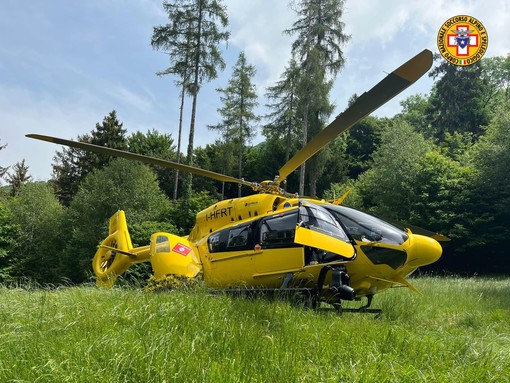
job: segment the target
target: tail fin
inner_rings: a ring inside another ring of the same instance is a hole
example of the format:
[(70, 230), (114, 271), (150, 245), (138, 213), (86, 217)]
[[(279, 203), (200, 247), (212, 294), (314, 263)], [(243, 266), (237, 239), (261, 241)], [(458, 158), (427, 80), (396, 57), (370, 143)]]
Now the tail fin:
[(124, 211), (120, 210), (110, 218), (109, 225), (109, 235), (100, 245), (94, 257), (92, 264), (94, 272), (97, 278), (96, 283), (99, 286), (108, 288), (112, 286), (116, 279), (133, 264), (149, 261), (150, 257), (150, 247), (146, 246), (137, 248), (133, 248), (130, 236), (128, 230)]

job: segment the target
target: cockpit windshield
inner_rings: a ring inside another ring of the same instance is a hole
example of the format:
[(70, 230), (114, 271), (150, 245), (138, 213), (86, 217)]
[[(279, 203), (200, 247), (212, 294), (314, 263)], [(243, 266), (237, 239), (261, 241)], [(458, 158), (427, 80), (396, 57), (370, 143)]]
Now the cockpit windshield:
[(407, 233), (400, 228), (369, 214), (348, 207), (328, 204), (323, 206), (339, 221), (344, 225), (350, 235), (357, 241), (370, 242), (378, 242), (396, 245), (400, 245), (408, 239)]
[(298, 225), (303, 226), (312, 230), (328, 235), (346, 242), (351, 242), (343, 229), (329, 212), (322, 207), (306, 201), (302, 203), (299, 209)]

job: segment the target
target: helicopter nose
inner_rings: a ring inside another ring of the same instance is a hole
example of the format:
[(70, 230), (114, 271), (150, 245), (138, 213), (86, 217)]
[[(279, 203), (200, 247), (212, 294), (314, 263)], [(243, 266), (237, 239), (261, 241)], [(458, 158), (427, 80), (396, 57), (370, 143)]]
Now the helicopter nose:
[(441, 256), (442, 252), (442, 248), (438, 241), (432, 238), (425, 236), (414, 234), (412, 233), (410, 246), (407, 251), (407, 258), (408, 260), (407, 265), (413, 267), (418, 267), (430, 264), (436, 262)]

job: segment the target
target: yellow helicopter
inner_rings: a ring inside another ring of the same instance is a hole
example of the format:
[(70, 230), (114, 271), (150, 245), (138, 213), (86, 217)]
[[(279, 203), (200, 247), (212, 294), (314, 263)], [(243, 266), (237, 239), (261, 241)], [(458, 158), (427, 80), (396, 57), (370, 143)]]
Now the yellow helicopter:
[(356, 310), (368, 311), (375, 294), (392, 287), (401, 286), (418, 292), (405, 278), (419, 267), (433, 263), (441, 257), (442, 249), (438, 241), (445, 238), (419, 235), (361, 211), (342, 206), (344, 197), (331, 202), (292, 195), (282, 190), (279, 185), (297, 168), (340, 134), (412, 84), (431, 68), (432, 62), (432, 51), (424, 50), (391, 73), (369, 91), (362, 95), (283, 166), (275, 180), (255, 183), (194, 167), (96, 145), (34, 134), (26, 135), (31, 138), (189, 172), (221, 181), (237, 183), (250, 187), (259, 194), (221, 201), (197, 214), (195, 226), (186, 238), (163, 232), (153, 233), (149, 246), (133, 248), (124, 212), (120, 210), (110, 218), (108, 236), (100, 245), (93, 259), (93, 268), (99, 286), (111, 287), (117, 278), (134, 263), (151, 262), (155, 280), (170, 276), (194, 278), (201, 274), (207, 286), (216, 289), (230, 288), (298, 292), (309, 296), (314, 306), (324, 301), (340, 309), (343, 300), (360, 300), (366, 296), (368, 302)]

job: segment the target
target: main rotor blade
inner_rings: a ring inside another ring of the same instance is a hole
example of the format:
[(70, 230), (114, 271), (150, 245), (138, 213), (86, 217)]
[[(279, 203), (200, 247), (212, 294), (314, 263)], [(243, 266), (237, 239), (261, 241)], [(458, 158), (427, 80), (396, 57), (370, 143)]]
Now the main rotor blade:
[(426, 49), (405, 63), (387, 76), (370, 90), (364, 93), (348, 108), (344, 112), (337, 116), (335, 120), (319, 133), (298, 152), (280, 169), (279, 174), (278, 183), (282, 182), (290, 174), (321, 149), (340, 134), (348, 129), (363, 118), (384, 104), (412, 84), (428, 71), (432, 65), (432, 52)]
[(26, 137), (40, 140), (85, 150), (113, 156), (120, 157), (145, 163), (192, 173), (198, 175), (225, 182), (239, 183), (248, 186), (253, 187), (254, 185), (246, 181), (225, 175), (191, 166), (147, 156), (111, 148), (88, 143), (35, 134), (27, 134)]

